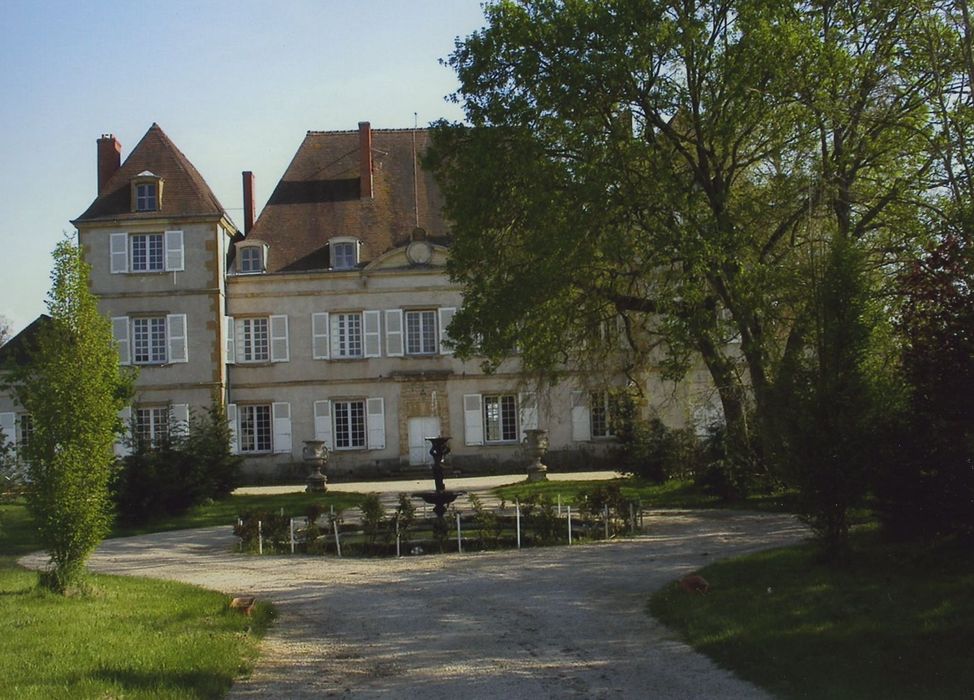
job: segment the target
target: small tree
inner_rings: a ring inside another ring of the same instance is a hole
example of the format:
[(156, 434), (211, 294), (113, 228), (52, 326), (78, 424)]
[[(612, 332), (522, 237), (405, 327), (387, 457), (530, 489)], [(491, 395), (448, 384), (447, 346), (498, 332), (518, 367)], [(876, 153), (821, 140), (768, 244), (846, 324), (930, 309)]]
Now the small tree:
[(31, 415), (35, 425), (25, 456), (29, 466), (28, 506), (37, 522), (41, 541), (54, 567), (41, 581), (52, 590), (64, 593), (81, 582), (86, 559), (108, 531), (112, 517), (109, 483), (114, 464), (113, 442), (120, 425), (118, 414), (131, 391), (131, 380), (122, 374), (108, 319), (101, 315), (89, 287), (89, 266), (84, 262), (80, 248), (66, 239), (55, 247), (51, 289), (46, 300), (51, 323), (41, 331), (30, 361), (15, 372), (15, 390), (19, 401)]

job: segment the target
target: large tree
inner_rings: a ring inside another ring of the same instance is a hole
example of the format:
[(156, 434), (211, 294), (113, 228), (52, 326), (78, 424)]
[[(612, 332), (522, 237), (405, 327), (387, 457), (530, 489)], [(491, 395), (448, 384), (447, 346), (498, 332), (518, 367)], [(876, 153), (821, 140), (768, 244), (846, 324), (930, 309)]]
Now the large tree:
[[(430, 162), (439, 175), (456, 235), (449, 269), (465, 289), (465, 302), (453, 325), (462, 352), (481, 352), (496, 363), (517, 343), (527, 367), (550, 372), (571, 363), (635, 372), (654, 363), (679, 376), (696, 352), (708, 369), (720, 395), (732, 452), (739, 460), (749, 454), (758, 428), (749, 419), (749, 405), (762, 417), (774, 415), (776, 375), (786, 353), (799, 354), (814, 344), (802, 319), (814, 318), (808, 287), (800, 283), (834, 236), (875, 240), (883, 250), (895, 248), (884, 237), (899, 206), (921, 185), (925, 167), (914, 161), (924, 109), (919, 93), (926, 79), (919, 67), (902, 65), (901, 51), (919, 15), (908, 2), (810, 3), (538, 0), (489, 4), (486, 27), (460, 42), (448, 62), (457, 72), (468, 124), (438, 124)], [(625, 331), (627, 350), (607, 352), (596, 339), (619, 319)]]
[(42, 579), (53, 590), (64, 593), (77, 587), (83, 577), (85, 560), (109, 530), (111, 519), (110, 478), (114, 462), (113, 443), (120, 425), (118, 413), (128, 398), (131, 382), (122, 374), (108, 319), (100, 314), (88, 285), (89, 269), (78, 246), (64, 240), (56, 247), (47, 306), (51, 321), (39, 333), (29, 361), (16, 371), (14, 387), (20, 402), (33, 419), (33, 432), (25, 454), (29, 467), (28, 505), (37, 523), (41, 542), (51, 558), (52, 568)]

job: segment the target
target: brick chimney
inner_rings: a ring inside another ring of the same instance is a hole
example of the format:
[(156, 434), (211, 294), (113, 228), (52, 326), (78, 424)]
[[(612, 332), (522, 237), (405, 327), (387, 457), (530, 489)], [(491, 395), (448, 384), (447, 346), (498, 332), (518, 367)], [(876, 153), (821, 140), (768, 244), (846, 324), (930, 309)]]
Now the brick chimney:
[(360, 199), (372, 199), (374, 194), (373, 185), (372, 156), (372, 138), (370, 122), (359, 122), (360, 183)]
[(255, 220), (254, 185), (255, 181), (254, 174), (250, 171), (244, 171), (242, 174), (243, 185), (244, 235), (248, 234), (252, 228)]
[(97, 155), (98, 193), (101, 194), (105, 185), (115, 172), (120, 168), (121, 160), (121, 151), (122, 147), (120, 143), (113, 134), (104, 134), (97, 140)]

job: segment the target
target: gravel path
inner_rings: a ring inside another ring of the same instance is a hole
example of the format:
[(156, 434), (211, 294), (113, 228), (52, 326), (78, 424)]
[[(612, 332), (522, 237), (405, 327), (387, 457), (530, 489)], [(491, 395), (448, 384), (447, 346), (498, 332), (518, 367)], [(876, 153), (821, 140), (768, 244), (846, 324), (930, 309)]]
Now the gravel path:
[[(100, 572), (174, 579), (234, 594), (252, 594), (274, 602), (280, 613), (279, 621), (263, 643), (261, 657), (252, 676), (235, 684), (229, 698), (521, 698), (766, 698), (766, 694), (721, 669), (680, 642), (644, 612), (648, 596), (659, 587), (718, 558), (795, 542), (806, 532), (791, 516), (705, 511), (657, 512), (646, 518), (644, 536), (614, 543), (475, 554), (413, 557), (380, 560), (236, 555), (230, 552), (236, 540), (225, 527), (107, 540), (91, 560), (91, 568)], [(30, 555), (22, 563), (36, 567), (44, 564), (40, 555)]]

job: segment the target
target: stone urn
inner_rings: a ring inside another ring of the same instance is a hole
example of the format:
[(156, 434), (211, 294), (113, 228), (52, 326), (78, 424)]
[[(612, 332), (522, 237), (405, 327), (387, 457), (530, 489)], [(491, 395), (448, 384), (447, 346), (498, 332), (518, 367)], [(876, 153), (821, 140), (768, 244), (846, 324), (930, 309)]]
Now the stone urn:
[(527, 454), (532, 461), (527, 468), (528, 481), (533, 482), (546, 480), (547, 466), (542, 463), (542, 459), (548, 450), (549, 442), (546, 431), (538, 429), (530, 429), (525, 431), (526, 435), (524, 442), (525, 450)]
[(314, 470), (307, 479), (306, 493), (323, 493), (327, 491), (327, 478), (324, 471), (329, 455), (328, 450), (323, 441), (317, 440), (309, 440), (304, 442), (302, 454), (304, 461), (311, 464)]

